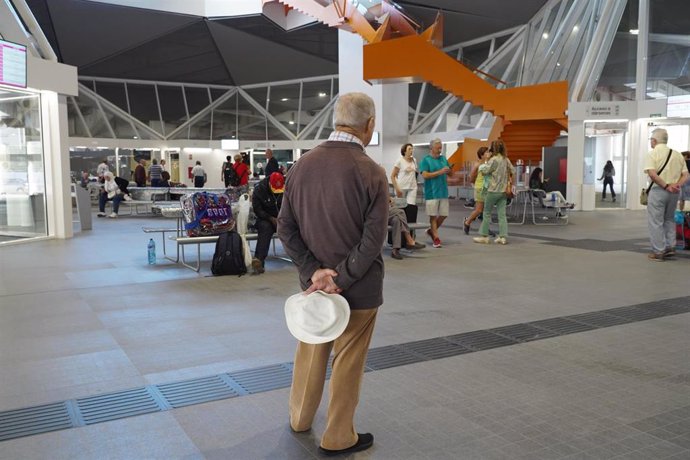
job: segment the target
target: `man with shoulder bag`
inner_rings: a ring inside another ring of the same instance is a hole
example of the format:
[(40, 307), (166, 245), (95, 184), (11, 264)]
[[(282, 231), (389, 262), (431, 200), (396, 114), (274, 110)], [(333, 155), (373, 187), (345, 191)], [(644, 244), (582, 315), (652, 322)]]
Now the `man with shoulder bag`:
[[(671, 149), (666, 145), (668, 141), (668, 134), (666, 130), (661, 128), (653, 130), (650, 140), (651, 149), (645, 160), (644, 171), (649, 177), (651, 182), (647, 190), (647, 207), (648, 225), (652, 250), (648, 257), (652, 261), (662, 261), (667, 258), (675, 255), (675, 241), (676, 237), (674, 215), (681, 188), (688, 178), (688, 169), (682, 155), (678, 152)], [(640, 201), (644, 201), (644, 190)]]

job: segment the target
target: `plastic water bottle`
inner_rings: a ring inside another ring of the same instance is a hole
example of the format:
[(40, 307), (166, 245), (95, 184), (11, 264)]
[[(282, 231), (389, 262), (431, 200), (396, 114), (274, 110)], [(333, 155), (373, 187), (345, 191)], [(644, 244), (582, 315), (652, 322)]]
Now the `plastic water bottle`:
[(148, 264), (152, 264), (150, 265), (156, 264), (156, 254), (155, 241), (151, 238), (149, 242), (147, 247), (148, 251)]
[(554, 192), (552, 192), (551, 196), (551, 200), (554, 205), (557, 199), (556, 196), (556, 193)]

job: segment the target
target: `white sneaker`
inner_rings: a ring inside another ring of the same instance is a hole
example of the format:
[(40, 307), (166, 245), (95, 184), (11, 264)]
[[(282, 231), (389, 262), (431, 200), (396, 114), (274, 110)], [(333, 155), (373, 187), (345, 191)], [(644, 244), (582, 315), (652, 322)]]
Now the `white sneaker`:
[(105, 217), (106, 215), (106, 213), (104, 212), (98, 212), (97, 215), (97, 217)]
[(129, 195), (124, 195), (124, 201), (132, 201), (132, 197)]
[(497, 244), (507, 245), (507, 241), (506, 238), (502, 237), (498, 237), (493, 241)]
[(473, 240), (476, 243), (486, 244), (490, 244), (491, 241), (490, 241), (489, 237), (483, 236), (479, 236), (481, 237), (474, 237)]
[(114, 212), (109, 215), (107, 216), (110, 218), (117, 218), (118, 216), (118, 214)]

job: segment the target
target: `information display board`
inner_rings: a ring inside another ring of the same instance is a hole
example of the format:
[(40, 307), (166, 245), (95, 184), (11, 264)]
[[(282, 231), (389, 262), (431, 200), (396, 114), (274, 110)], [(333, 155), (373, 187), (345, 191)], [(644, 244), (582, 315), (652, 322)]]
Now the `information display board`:
[(0, 84), (21, 88), (26, 88), (27, 84), (27, 63), (26, 47), (22, 45), (0, 40)]

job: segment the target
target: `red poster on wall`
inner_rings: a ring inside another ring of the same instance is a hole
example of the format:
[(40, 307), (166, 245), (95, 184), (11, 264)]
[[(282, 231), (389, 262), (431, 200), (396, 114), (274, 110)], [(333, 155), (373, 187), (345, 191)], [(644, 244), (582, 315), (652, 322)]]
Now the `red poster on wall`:
[(567, 181), (567, 158), (561, 158), (559, 161), (559, 182), (564, 183), (568, 182)]

